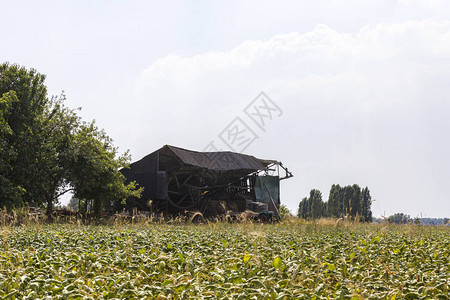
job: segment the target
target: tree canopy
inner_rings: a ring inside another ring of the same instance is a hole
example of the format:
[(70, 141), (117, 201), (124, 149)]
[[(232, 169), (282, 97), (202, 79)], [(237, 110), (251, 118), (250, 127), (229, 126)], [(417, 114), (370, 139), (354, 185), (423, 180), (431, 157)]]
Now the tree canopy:
[(128, 153), (120, 155), (111, 138), (93, 122), (83, 122), (75, 111), (64, 106), (65, 95), (48, 98), (45, 76), (32, 69), (4, 63), (0, 66), (0, 205), (9, 209), (26, 204), (36, 206), (45, 206), (49, 214), (59, 196), (69, 191), (73, 191), (77, 197), (94, 201), (95, 210), (98, 214), (103, 204), (110, 201), (120, 201), (131, 196), (139, 197), (141, 191), (134, 182), (125, 184), (125, 177), (118, 171), (127, 166), (130, 160)]
[(395, 214), (388, 217), (388, 221), (391, 223), (396, 224), (406, 224), (410, 222), (412, 222), (411, 216), (403, 213), (395, 213)]
[(363, 222), (372, 222), (371, 201), (372, 201), (368, 187), (362, 189), (356, 184), (343, 187), (339, 185), (332, 185), (330, 190), (328, 202), (323, 202), (321, 191), (314, 189), (310, 190), (310, 196), (304, 198), (300, 201), (297, 216), (306, 219), (315, 219), (325, 217), (339, 218), (344, 217), (349, 217), (353, 220), (357, 219)]

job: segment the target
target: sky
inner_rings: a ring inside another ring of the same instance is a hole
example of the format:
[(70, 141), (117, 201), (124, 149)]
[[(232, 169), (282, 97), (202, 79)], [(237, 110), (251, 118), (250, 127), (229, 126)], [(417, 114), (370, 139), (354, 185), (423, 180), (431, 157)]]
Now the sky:
[[(212, 143), (217, 149), (238, 151), (263, 158), (280, 160), (295, 175), (281, 183), (281, 201), (295, 213), (301, 199), (308, 196), (310, 189), (319, 189), (327, 201), (331, 184), (368, 186), (373, 199), (372, 210), (376, 217), (402, 212), (414, 217), (450, 217), (450, 120), (450, 2), (442, 0), (215, 1), (1, 1), (2, 13), (0, 20), (0, 62), (17, 63), (47, 75), (46, 82), (50, 95), (67, 94), (66, 105), (72, 108), (83, 107), (79, 114), (86, 120), (93, 120), (111, 136), (122, 153), (128, 149), (135, 161), (167, 144), (200, 151)], [(251, 137), (248, 143), (232, 144), (228, 134), (232, 128), (244, 128)]]

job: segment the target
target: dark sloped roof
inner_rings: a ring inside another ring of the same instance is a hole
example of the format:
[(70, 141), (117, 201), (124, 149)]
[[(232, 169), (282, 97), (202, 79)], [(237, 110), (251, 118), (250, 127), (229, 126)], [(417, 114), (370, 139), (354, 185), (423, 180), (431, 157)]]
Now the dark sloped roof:
[(199, 152), (168, 145), (167, 145), (158, 150), (162, 155), (174, 155), (184, 164), (196, 167), (220, 171), (243, 170), (256, 171), (264, 169), (270, 164), (276, 162), (272, 160), (265, 160), (259, 159), (253, 156), (228, 151), (210, 152)]

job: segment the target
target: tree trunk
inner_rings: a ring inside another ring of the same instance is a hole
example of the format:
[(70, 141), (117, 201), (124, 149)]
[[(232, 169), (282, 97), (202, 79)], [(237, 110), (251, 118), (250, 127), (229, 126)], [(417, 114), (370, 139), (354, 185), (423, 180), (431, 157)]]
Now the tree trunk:
[(57, 188), (57, 183), (56, 181), (53, 185), (52, 189), (50, 190), (46, 196), (47, 202), (47, 211), (46, 213), (48, 217), (51, 221), (52, 218), (53, 208), (53, 201), (56, 200), (55, 197), (55, 192)]
[(49, 198), (51, 199), (48, 198), (47, 203), (47, 215), (51, 215), (53, 211), (53, 199)]
[(53, 210), (53, 199), (52, 194), (48, 195), (47, 196), (47, 209), (46, 214), (49, 221), (52, 222), (53, 218), (53, 214), (52, 216)]
[(101, 196), (97, 198), (93, 200), (95, 201), (94, 202), (93, 205), (94, 215), (96, 218), (100, 218), (101, 216), (102, 206), (103, 200), (103, 196)]

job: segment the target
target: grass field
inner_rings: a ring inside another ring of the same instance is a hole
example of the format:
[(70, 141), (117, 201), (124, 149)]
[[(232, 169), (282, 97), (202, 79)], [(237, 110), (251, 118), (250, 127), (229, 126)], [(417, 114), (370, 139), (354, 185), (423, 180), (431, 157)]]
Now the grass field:
[(94, 299), (129, 298), (170, 298), (297, 299), (325, 299), (330, 298), (353, 299), (448, 299), (450, 271), (450, 227), (401, 226), (334, 224), (320, 224), (292, 221), (273, 225), (216, 223), (205, 225), (176, 225), (150, 224), (103, 226), (69, 225), (0, 226), (0, 296), (12, 299), (29, 298), (67, 299), (88, 298)]

